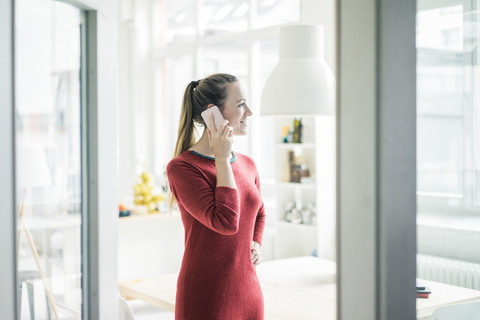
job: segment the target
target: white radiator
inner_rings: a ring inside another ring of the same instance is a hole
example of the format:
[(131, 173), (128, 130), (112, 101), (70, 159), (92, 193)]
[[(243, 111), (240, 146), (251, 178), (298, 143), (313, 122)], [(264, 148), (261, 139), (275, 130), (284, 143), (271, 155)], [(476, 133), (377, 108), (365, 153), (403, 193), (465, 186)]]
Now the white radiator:
[(420, 254), (417, 254), (417, 277), (422, 279), (429, 280), (477, 290), (480, 290), (480, 263), (475, 263), (439, 257)]

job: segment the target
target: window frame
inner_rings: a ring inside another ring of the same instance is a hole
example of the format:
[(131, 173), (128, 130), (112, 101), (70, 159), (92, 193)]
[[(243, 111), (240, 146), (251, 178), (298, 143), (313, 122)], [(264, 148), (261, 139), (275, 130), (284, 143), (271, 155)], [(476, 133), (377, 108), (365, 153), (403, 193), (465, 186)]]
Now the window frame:
[[(117, 2), (113, 0), (61, 0), (87, 12), (87, 30), (89, 36), (86, 43), (89, 62), (87, 66), (88, 106), (87, 114), (88, 118), (87, 129), (82, 132), (82, 143), (88, 145), (87, 152), (82, 154), (83, 174), (88, 176), (82, 184), (82, 188), (88, 188), (88, 194), (81, 195), (89, 198), (84, 209), (88, 212), (87, 220), (82, 222), (82, 282), (84, 286), (82, 294), (82, 319), (113, 318), (118, 318), (118, 301), (117, 252), (110, 249), (117, 246), (117, 229), (112, 227), (118, 220), (117, 185), (117, 90), (116, 86), (117, 76), (116, 66), (117, 60), (116, 36), (117, 32)], [(17, 221), (17, 200), (15, 196), (15, 120), (14, 116), (15, 104), (14, 96), (15, 26), (15, 0), (0, 1), (0, 15), (1, 19), (0, 40), (6, 46), (0, 53), (0, 66), (5, 72), (0, 73), (0, 90), (5, 103), (5, 115), (0, 119), (2, 136), (0, 144), (6, 155), (0, 158), (0, 186), (3, 191), (0, 196), (6, 214), (0, 228), (4, 240), (0, 244), (4, 259), (0, 267), (0, 277), (4, 287), (0, 291), (2, 306), (0, 310), (0, 319), (19, 319), (17, 308)], [(98, 124), (102, 124), (101, 131)]]
[(14, 16), (14, 0), (0, 2), (0, 19), (2, 26), (0, 29), (0, 40), (5, 49), (0, 51), (0, 69), (4, 71), (0, 73), (0, 94), (3, 98), (3, 115), (0, 119), (0, 135), (3, 137), (0, 140), (0, 148), (5, 151), (5, 155), (0, 158), (0, 189), (3, 190), (0, 194), (0, 200), (3, 205), (4, 211), (11, 214), (3, 215), (3, 222), (0, 226), (0, 231), (2, 235), (2, 241), (0, 241), (0, 250), (3, 254), (3, 261), (0, 265), (0, 281), (3, 285), (0, 291), (0, 301), (2, 301), (2, 306), (0, 309), (0, 317), (6, 319), (17, 319), (17, 279), (16, 272), (17, 268), (16, 257), (16, 196), (14, 191), (16, 187), (14, 175), (15, 169), (15, 146), (14, 123), (14, 31), (15, 22)]

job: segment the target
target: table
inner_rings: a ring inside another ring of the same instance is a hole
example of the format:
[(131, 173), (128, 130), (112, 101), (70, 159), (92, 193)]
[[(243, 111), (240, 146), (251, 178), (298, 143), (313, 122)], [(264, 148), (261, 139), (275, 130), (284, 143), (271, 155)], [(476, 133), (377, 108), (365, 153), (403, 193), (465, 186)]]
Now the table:
[[(264, 297), (265, 311), (265, 319), (285, 320), (298, 319), (335, 319), (336, 313), (335, 294), (331, 285), (335, 280), (335, 263), (330, 261), (312, 257), (302, 257), (300, 258), (287, 259), (264, 262), (256, 268)], [(174, 307), (178, 273), (154, 277), (120, 282), (120, 294), (126, 299), (139, 299), (162, 309), (174, 312)], [(314, 284), (322, 288), (306, 289), (308, 283), (312, 283), (312, 278)]]
[(443, 306), (480, 300), (480, 291), (445, 284), (421, 279), (417, 279), (426, 286), (429, 287), (432, 293), (430, 295), (428, 299), (417, 298), (417, 319), (421, 319), (430, 316), (434, 311), (436, 309)]
[[(329, 319), (334, 320), (336, 316), (336, 266), (335, 262), (314, 257), (301, 257), (264, 262), (255, 268), (263, 291), (265, 307), (265, 319), (279, 320), (286, 319)], [(139, 299), (163, 309), (174, 312), (176, 285), (178, 273), (149, 278), (120, 282), (120, 294), (127, 299)], [(439, 307), (451, 304), (480, 300), (480, 291), (463, 288), (419, 279), (433, 291), (429, 299), (417, 299), (417, 318), (423, 318), (428, 317)]]

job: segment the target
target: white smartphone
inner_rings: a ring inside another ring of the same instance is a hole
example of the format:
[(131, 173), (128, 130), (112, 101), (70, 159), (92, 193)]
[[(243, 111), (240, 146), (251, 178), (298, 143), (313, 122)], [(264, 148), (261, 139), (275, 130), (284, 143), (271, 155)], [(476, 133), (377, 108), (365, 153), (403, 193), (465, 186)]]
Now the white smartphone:
[(219, 130), (218, 129), (224, 118), (219, 110), (217, 106), (212, 106), (214, 107), (209, 108), (201, 113), (201, 115), (210, 131), (213, 131), (211, 127), (209, 121), (210, 121), (209, 117), (212, 112), (214, 116), (214, 121), (215, 129)]

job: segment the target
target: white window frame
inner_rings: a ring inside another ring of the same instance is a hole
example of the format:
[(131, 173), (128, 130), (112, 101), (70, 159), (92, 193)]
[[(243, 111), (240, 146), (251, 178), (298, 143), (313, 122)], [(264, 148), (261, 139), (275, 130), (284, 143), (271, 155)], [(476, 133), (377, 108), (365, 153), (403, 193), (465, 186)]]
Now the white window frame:
[[(82, 154), (82, 167), (88, 185), (81, 186), (89, 191), (81, 196), (87, 199), (83, 209), (88, 211), (87, 221), (82, 221), (82, 252), (83, 273), (82, 278), (83, 294), (82, 319), (118, 319), (118, 302), (117, 251), (111, 249), (117, 247), (117, 228), (112, 228), (118, 221), (117, 184), (117, 70), (117, 47), (116, 42), (117, 26), (117, 0), (61, 0), (86, 11), (88, 39), (87, 54), (89, 62), (87, 66), (88, 104), (87, 116), (88, 124), (83, 123), (82, 143), (88, 146), (86, 154)], [(0, 73), (0, 89), (4, 114), (0, 119), (0, 146), (4, 152), (0, 160), (0, 196), (5, 214), (0, 225), (2, 236), (0, 247), (2, 254), (2, 262), (0, 266), (0, 282), (2, 282), (0, 315), (0, 319), (19, 319), (17, 312), (17, 292), (16, 243), (17, 239), (15, 185), (15, 141), (14, 112), (15, 108), (14, 93), (14, 8), (15, 0), (0, 1), (0, 41), (4, 46), (0, 53), (0, 67), (4, 72)]]

